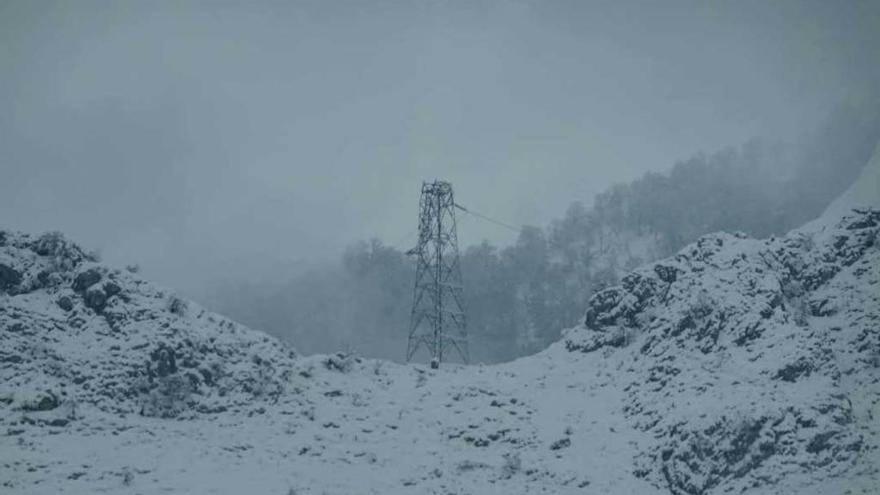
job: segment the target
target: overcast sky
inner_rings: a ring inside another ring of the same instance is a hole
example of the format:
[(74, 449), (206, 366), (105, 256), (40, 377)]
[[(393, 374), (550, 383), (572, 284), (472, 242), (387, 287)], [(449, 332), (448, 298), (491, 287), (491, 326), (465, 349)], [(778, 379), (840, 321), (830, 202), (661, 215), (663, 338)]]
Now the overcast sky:
[[(37, 232), (60, 229), (113, 263), (140, 262), (148, 276), (195, 296), (216, 278), (261, 277), (336, 256), (348, 242), (373, 236), (398, 244), (416, 227), (418, 190), (423, 179), (443, 178), (453, 182), (459, 203), (511, 223), (543, 225), (575, 199), (586, 201), (613, 182), (633, 179), (647, 170), (663, 170), (698, 150), (711, 150), (756, 136), (786, 137), (818, 118), (835, 102), (865, 98), (880, 85), (880, 2), (592, 2), (336, 1), (304, 2), (62, 2), (0, 1), (0, 227)], [(460, 220), (460, 242), (511, 241), (512, 232), (465, 217)]]

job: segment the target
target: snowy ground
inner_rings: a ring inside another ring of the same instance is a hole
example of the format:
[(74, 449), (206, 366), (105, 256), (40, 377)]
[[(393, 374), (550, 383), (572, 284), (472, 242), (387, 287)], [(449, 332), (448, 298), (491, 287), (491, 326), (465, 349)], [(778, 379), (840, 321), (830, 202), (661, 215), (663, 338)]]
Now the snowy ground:
[(0, 457), (8, 493), (292, 493), (593, 493), (656, 493), (656, 489), (632, 475), (632, 459), (639, 448), (637, 437), (620, 414), (621, 390), (613, 378), (619, 371), (607, 368), (610, 362), (561, 352), (558, 357), (544, 354), (505, 366), (463, 368), (451, 366), (433, 370), (374, 361), (355, 362), (347, 373), (326, 369), (322, 357), (306, 358), (296, 384), (303, 392), (251, 410), (199, 420), (175, 420), (113, 416), (94, 411), (81, 411), (75, 427), (59, 428), (18, 425), (9, 428)]
[[(327, 369), (321, 356), (304, 359), (294, 384), (303, 392), (284, 396), (276, 403), (200, 419), (175, 420), (113, 415), (87, 409), (76, 412), (80, 418), (67, 427), (49, 427), (24, 424), (7, 425), (0, 452), (4, 493), (108, 493), (153, 494), (166, 493), (355, 494), (664, 493), (633, 474), (633, 457), (651, 445), (650, 439), (633, 429), (620, 410), (625, 402), (623, 384), (634, 376), (622, 360), (564, 352), (547, 352), (506, 365), (465, 368), (447, 366), (438, 371), (365, 360), (346, 372)], [(872, 477), (821, 480), (800, 479), (797, 493), (877, 493), (876, 469)], [(795, 493), (778, 487), (765, 487), (748, 493)]]

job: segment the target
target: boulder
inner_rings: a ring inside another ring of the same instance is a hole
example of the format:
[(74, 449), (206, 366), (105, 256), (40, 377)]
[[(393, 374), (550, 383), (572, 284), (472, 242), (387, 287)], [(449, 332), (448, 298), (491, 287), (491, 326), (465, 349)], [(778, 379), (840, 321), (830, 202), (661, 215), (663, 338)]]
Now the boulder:
[(73, 309), (73, 304), (72, 299), (68, 296), (61, 296), (57, 301), (58, 306), (65, 311), (69, 311)]
[(82, 292), (101, 281), (101, 272), (94, 268), (81, 272), (73, 281), (73, 291)]
[(96, 312), (103, 310), (107, 300), (107, 296), (103, 290), (99, 288), (92, 287), (85, 292), (84, 297), (84, 302), (86, 306), (92, 309)]
[(8, 292), (13, 290), (22, 281), (22, 275), (16, 270), (5, 264), (0, 264), (0, 291), (4, 291)]
[(58, 407), (60, 403), (58, 398), (52, 391), (48, 391), (44, 392), (40, 392), (34, 396), (25, 401), (22, 405), (23, 410), (32, 412), (53, 410)]
[(92, 268), (77, 275), (72, 286), (73, 290), (79, 292), (84, 292), (84, 291), (100, 281), (102, 276), (97, 269)]
[(104, 292), (108, 298), (113, 297), (121, 292), (121, 289), (119, 285), (113, 282), (108, 282), (103, 285)]

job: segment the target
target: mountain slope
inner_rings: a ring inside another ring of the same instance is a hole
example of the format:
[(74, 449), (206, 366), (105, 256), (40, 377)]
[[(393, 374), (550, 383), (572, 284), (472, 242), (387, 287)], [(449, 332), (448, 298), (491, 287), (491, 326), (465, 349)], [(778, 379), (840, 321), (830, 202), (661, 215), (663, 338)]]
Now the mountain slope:
[(536, 355), (499, 366), (446, 366), (436, 370), (340, 355), (301, 357), (273, 339), (197, 307), (126, 272), (107, 268), (59, 235), (30, 236), (0, 231), (0, 485), (5, 493), (242, 493), (318, 494), (327, 493), (648, 493), (876, 493), (880, 474), (880, 209), (861, 208), (840, 213), (776, 239), (758, 240), (727, 234), (707, 235), (670, 258), (639, 269), (591, 299), (582, 325), (566, 331), (563, 340)]
[(35, 237), (0, 231), (0, 286), (6, 294), (0, 296), (0, 325), (4, 329), (0, 357), (4, 398), (12, 407), (27, 410), (54, 409), (53, 405), (88, 403), (105, 412), (167, 417), (222, 410), (280, 394), (292, 364), (293, 352), (274, 339), (195, 306), (124, 271), (110, 269), (93, 261), (78, 247), (56, 233)]
[(880, 412), (880, 259), (877, 243), (880, 210), (861, 210), (844, 217), (835, 227), (813, 232), (801, 230), (782, 238), (761, 241), (725, 234), (708, 235), (670, 259), (636, 271), (624, 278), (621, 286), (605, 290), (592, 299), (582, 328), (571, 330), (565, 338), (566, 349), (610, 358), (619, 354), (629, 356), (627, 394), (623, 411), (633, 427), (656, 439), (654, 447), (639, 455), (637, 472), (674, 493), (707, 493), (714, 488), (739, 490), (798, 481), (807, 484), (864, 471), (876, 478), (877, 455)]

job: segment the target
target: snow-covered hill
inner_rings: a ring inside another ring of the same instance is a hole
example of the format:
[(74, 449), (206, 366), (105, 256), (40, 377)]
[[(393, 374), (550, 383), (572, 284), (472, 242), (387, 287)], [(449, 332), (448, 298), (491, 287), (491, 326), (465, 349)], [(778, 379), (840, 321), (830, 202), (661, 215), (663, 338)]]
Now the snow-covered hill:
[(781, 238), (757, 240), (729, 234), (708, 235), (668, 259), (641, 268), (590, 300), (583, 324), (566, 332), (563, 340), (537, 355), (498, 366), (446, 366), (436, 370), (340, 355), (301, 357), (274, 339), (190, 304), (126, 271), (107, 269), (57, 233), (38, 237), (0, 231), (0, 485), (2, 493), (236, 493), (295, 494), (670, 493), (879, 493), (880, 467), (880, 210), (867, 207), (834, 214)]
[[(166, 417), (221, 411), (279, 395), (287, 381), (294, 353), (274, 339), (202, 309), (144, 281), (127, 271), (113, 270), (94, 262), (83, 250), (55, 232), (37, 237), (0, 231), (0, 287), (5, 293), (0, 300), (0, 321), (3, 331), (0, 361), (3, 365), (2, 386), (9, 407), (27, 411), (54, 410), (56, 405), (89, 404), (108, 413)], [(64, 418), (54, 418), (48, 421), (63, 423)]]
[[(563, 490), (589, 486), (652, 489), (629, 473), (635, 449), (617, 438), (629, 438), (623, 419), (613, 418), (622, 396), (619, 388), (603, 383), (585, 383), (579, 357), (564, 351), (537, 356), (514, 367), (446, 367), (438, 371), (340, 355), (299, 358), (275, 340), (203, 310), (141, 280), (136, 275), (98, 265), (79, 248), (57, 234), (35, 237), (5, 232), (0, 237), (0, 275), (4, 293), (0, 305), (0, 428), (4, 448), (0, 450), (3, 493), (165, 493), (509, 493), (513, 491)], [(608, 437), (605, 449), (591, 444), (591, 430)], [(597, 399), (586, 416), (580, 405), (589, 397)], [(594, 363), (597, 373), (609, 364)], [(617, 459), (611, 471), (606, 460)]]
[(638, 454), (636, 473), (675, 493), (706, 493), (714, 489), (739, 491), (767, 485), (786, 493), (801, 491), (800, 483), (813, 484), (839, 478), (843, 486), (867, 476), (863, 486), (877, 488), (880, 432), (880, 251), (877, 244), (880, 210), (860, 210), (844, 217), (835, 227), (816, 232), (796, 231), (783, 238), (760, 241), (723, 233), (704, 237), (672, 258), (629, 274), (620, 287), (604, 290), (591, 300), (584, 326), (567, 333), (566, 348), (607, 360), (627, 356), (627, 397), (622, 410), (633, 428), (654, 438), (654, 446)]

